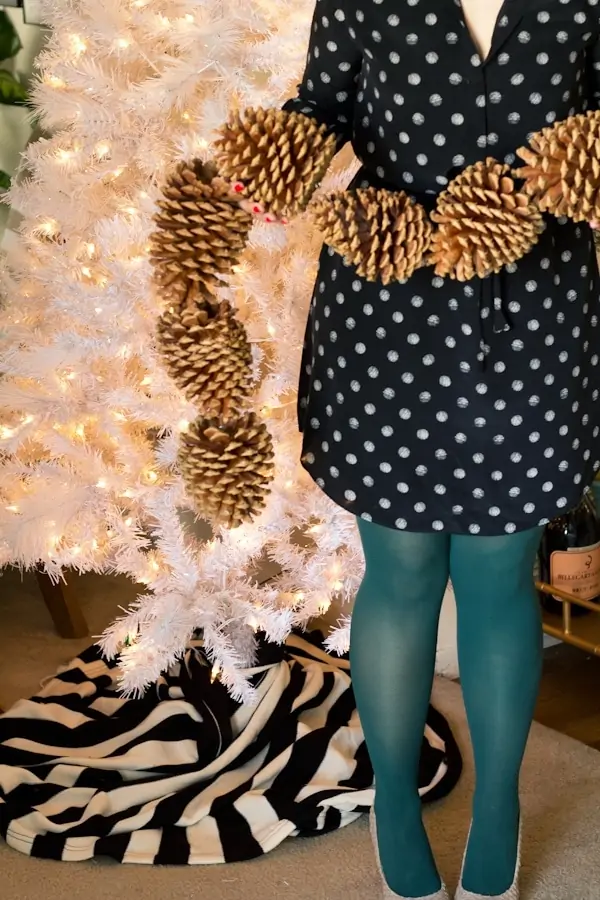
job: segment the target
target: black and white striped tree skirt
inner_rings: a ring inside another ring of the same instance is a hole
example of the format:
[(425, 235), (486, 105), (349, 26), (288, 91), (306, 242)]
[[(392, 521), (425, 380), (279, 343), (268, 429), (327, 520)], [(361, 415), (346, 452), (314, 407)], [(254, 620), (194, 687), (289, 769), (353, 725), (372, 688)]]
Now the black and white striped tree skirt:
[[(277, 847), (287, 836), (321, 834), (347, 825), (370, 807), (373, 799), (373, 775), (356, 711), (347, 659), (328, 656), (322, 648), (320, 635), (292, 636), (283, 647), (264, 646), (253, 676), (260, 702), (250, 708), (233, 701), (218, 681), (211, 682), (211, 669), (200, 650), (192, 651), (141, 700), (126, 699), (117, 694), (117, 667), (102, 658), (96, 646), (91, 646), (45, 685), (38, 695), (19, 702), (0, 718), (0, 831), (10, 847), (32, 856), (74, 861), (105, 855), (122, 862), (145, 864), (208, 864), (253, 859)], [(420, 787), (424, 802), (442, 797), (452, 789), (460, 776), (461, 758), (447, 721), (430, 707), (420, 766)]]

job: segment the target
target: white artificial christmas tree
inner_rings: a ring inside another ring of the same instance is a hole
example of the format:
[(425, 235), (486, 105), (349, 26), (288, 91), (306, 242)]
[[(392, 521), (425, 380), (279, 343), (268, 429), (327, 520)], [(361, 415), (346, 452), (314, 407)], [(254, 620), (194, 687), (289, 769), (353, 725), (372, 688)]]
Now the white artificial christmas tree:
[[(20, 239), (11, 251), (4, 277), (0, 337), (0, 565), (43, 566), (57, 580), (66, 569), (125, 574), (148, 589), (102, 639), (106, 653), (120, 656), (123, 690), (139, 693), (181, 654), (195, 629), (201, 628), (215, 670), (237, 698), (252, 699), (242, 668), (251, 661), (252, 637), (257, 630), (280, 642), (291, 628), (326, 610), (334, 597), (353, 597), (362, 573), (362, 557), (353, 518), (333, 505), (300, 468), (295, 396), (302, 339), (320, 242), (305, 216), (284, 227), (257, 223), (252, 232), (249, 248), (220, 293), (235, 306), (252, 342), (256, 372), (262, 374), (253, 404), (274, 437), (276, 474), (266, 510), (253, 522), (232, 530), (219, 529), (208, 544), (195, 540), (182, 483), (174, 467), (180, 434), (195, 413), (164, 372), (153, 338), (161, 301), (151, 286), (148, 242), (161, 186), (176, 161), (210, 157), (212, 138), (233, 107), (278, 106), (292, 93), (303, 68), (314, 0), (79, 0), (45, 0), (46, 17), (54, 32), (39, 62), (40, 76), (34, 95), (38, 114), (52, 136), (28, 147), (26, 176), (11, 190), (10, 201), (24, 216)], [(260, 586), (252, 576), (265, 553), (284, 573)], [(347, 649), (348, 619), (344, 618), (330, 638), (331, 649)], [(322, 189), (343, 188), (351, 175), (338, 164)]]

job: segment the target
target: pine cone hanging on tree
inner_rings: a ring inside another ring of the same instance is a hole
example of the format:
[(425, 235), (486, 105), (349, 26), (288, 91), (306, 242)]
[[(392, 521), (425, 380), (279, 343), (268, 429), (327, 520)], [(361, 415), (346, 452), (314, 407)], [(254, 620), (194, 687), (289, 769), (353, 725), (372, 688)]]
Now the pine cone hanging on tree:
[(509, 167), (493, 159), (489, 158), (466, 168), (439, 197), (431, 217), (437, 227), (432, 236), (430, 261), (438, 275), (464, 281), (477, 277), (484, 278), (525, 256), (537, 242), (544, 226), (542, 215), (526, 194), (517, 189)]
[(314, 191), (323, 177), (336, 152), (336, 136), (328, 135), (326, 127), (318, 124), (311, 118), (302, 114), (274, 109), (250, 108), (233, 116), (221, 130), (216, 143), (216, 161), (220, 175), (227, 180), (244, 184), (247, 196), (278, 216), (295, 216), (306, 208)]
[(316, 225), (323, 234), (325, 242), (357, 269), (357, 275), (371, 282), (380, 281), (385, 285), (393, 281), (407, 279), (422, 265), (430, 244), (432, 227), (424, 208), (403, 192), (393, 192), (381, 189), (370, 188), (333, 194), (316, 201), (311, 208)]
[(527, 165), (514, 171), (514, 176), (525, 180), (523, 189), (542, 210), (557, 216), (566, 216), (576, 222), (590, 221), (600, 217), (600, 109), (573, 116), (533, 135), (528, 146), (520, 148), (516, 153)]
[(182, 434), (178, 459), (187, 492), (198, 513), (213, 523), (232, 528), (249, 521), (264, 508), (273, 474), (273, 447), (271, 437), (265, 425), (259, 422), (254, 412), (241, 417), (222, 422), (215, 419), (199, 418)]
[(195, 403), (204, 415), (228, 416), (231, 411), (238, 411), (245, 403), (250, 393), (252, 384), (252, 353), (244, 326), (236, 320), (231, 305), (225, 301), (221, 302), (205, 297), (198, 297), (193, 303), (171, 306), (158, 319), (157, 334), (160, 353), (167, 371), (188, 400)]
[(230, 272), (244, 250), (252, 223), (252, 216), (240, 208), (238, 201), (223, 182), (217, 178), (215, 166), (196, 160), (189, 164), (181, 163), (168, 181), (163, 191), (163, 197), (158, 204), (160, 210), (155, 217), (156, 229), (150, 239), (150, 257), (154, 270), (154, 281), (160, 288), (164, 302), (180, 302), (185, 298), (191, 283), (198, 283), (208, 292), (221, 283), (219, 276)]

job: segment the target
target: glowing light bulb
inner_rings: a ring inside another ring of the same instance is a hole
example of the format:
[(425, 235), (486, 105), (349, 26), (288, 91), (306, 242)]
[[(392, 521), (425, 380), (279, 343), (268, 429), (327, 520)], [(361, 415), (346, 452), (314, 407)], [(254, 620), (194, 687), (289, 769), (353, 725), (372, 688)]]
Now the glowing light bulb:
[(125, 525), (128, 527), (130, 527), (133, 523), (133, 519), (130, 517), (128, 517), (125, 521)]
[(194, 17), (193, 15), (188, 13), (188, 14), (185, 15), (185, 20), (188, 22), (194, 22)]
[(96, 145), (95, 152), (98, 157), (102, 158), (109, 155), (111, 147), (109, 141), (101, 141)]
[(219, 666), (215, 664), (212, 668), (211, 673), (211, 683), (215, 683), (214, 682), (219, 676), (220, 672), (220, 668)]
[(15, 430), (3, 425), (0, 429), (0, 438), (7, 439), (13, 437), (15, 432)]
[(77, 35), (71, 35), (71, 41), (74, 53), (77, 55), (83, 54), (87, 49), (87, 44)]
[(189, 428), (190, 424), (189, 420), (181, 419), (178, 424), (178, 428), (180, 432), (186, 432)]
[(83, 424), (76, 426), (75, 432), (78, 437), (83, 438), (85, 437), (85, 426)]
[(189, 121), (191, 117), (189, 112), (188, 111), (184, 111), (182, 114), (182, 119)]
[(285, 488), (289, 490), (290, 489), (293, 487), (294, 483), (292, 480), (289, 480), (285, 482)]
[(87, 278), (91, 278), (92, 273), (91, 272), (90, 268), (86, 266), (83, 266), (81, 270), (82, 274)]
[(60, 78), (54, 75), (52, 75), (47, 78), (46, 83), (51, 87), (58, 89), (64, 88), (66, 86), (64, 81)]
[(5, 507), (7, 511), (14, 513), (18, 513), (19, 512), (19, 508), (15, 503), (11, 505)]
[(294, 597), (295, 601), (300, 602), (304, 600), (305, 596), (304, 592), (300, 591), (299, 591), (294, 594)]
[(73, 157), (73, 152), (74, 151), (62, 148), (57, 151), (56, 156), (57, 159), (62, 162), (66, 162), (70, 161)]
[(52, 220), (48, 220), (40, 225), (39, 229), (42, 234), (49, 237), (55, 234), (57, 230), (58, 226), (56, 222)]
[(339, 580), (338, 580), (333, 583), (333, 589), (336, 591), (340, 591), (343, 587), (343, 582)]
[(107, 489), (108, 485), (106, 479), (102, 478), (101, 477), (96, 484), (96, 488), (97, 487), (101, 489)]
[(125, 168), (124, 166), (120, 166), (115, 169), (112, 175), (116, 178), (120, 177), (120, 175), (124, 173)]
[(270, 336), (275, 336), (276, 332), (276, 330), (274, 326), (270, 323), (267, 327), (267, 330)]
[(95, 313), (98, 314), (102, 313), (102, 308), (100, 307), (96, 307), (94, 310)]
[(148, 481), (152, 482), (153, 483), (157, 481), (158, 479), (158, 474), (154, 471), (150, 470), (152, 471), (148, 471), (147, 476)]
[(146, 376), (141, 380), (140, 385), (145, 386), (152, 384), (152, 377), (150, 376)]
[(131, 42), (129, 38), (121, 37), (123, 38), (118, 38), (116, 42), (117, 46), (123, 49), (125, 49), (130, 46)]
[(77, 545), (71, 549), (71, 552), (73, 556), (77, 556), (81, 554), (82, 550), (81, 546)]
[(34, 416), (32, 415), (27, 415), (21, 420), (23, 425), (27, 425), (32, 423), (34, 420)]
[(90, 242), (86, 244), (86, 248), (89, 256), (92, 257), (94, 254), (96, 250), (95, 244)]

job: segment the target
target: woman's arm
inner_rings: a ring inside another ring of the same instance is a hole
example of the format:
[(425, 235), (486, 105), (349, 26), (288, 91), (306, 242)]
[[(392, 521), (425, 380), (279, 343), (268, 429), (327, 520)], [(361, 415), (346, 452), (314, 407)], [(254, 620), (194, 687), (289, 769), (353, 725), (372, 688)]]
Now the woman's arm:
[(359, 48), (349, 15), (345, 12), (346, 0), (317, 0), (312, 26), (305, 72), (296, 97), (284, 104), (284, 110), (302, 113), (327, 126), (331, 133), (336, 135), (339, 149), (352, 137), (352, 123), (357, 81), (362, 62), (362, 54)]

